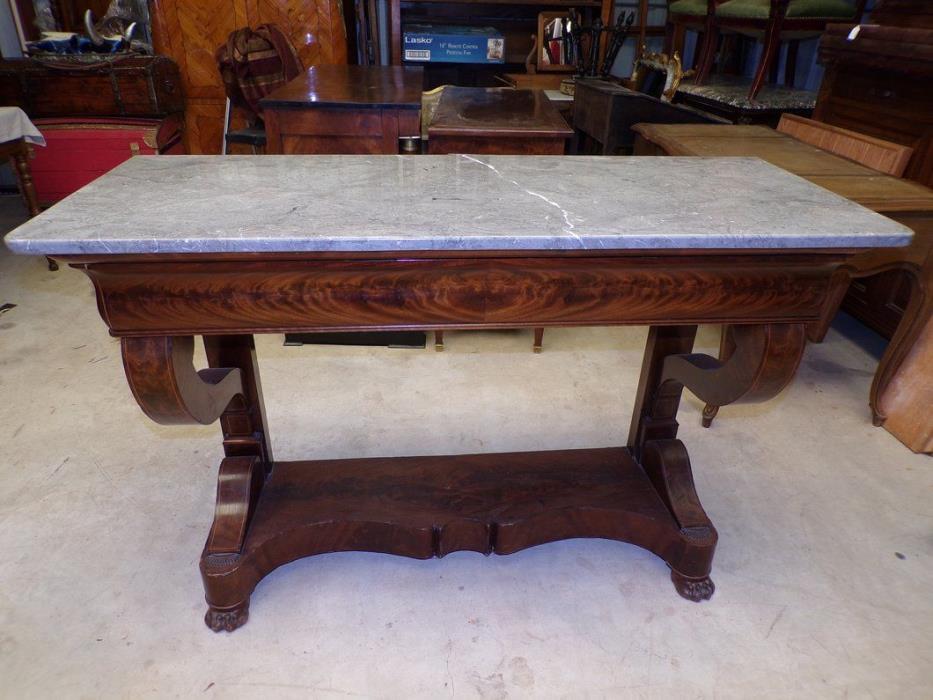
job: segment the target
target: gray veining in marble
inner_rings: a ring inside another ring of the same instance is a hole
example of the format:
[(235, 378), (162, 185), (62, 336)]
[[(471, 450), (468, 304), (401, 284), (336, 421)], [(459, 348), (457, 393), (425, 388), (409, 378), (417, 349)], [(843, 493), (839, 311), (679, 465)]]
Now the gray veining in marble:
[(133, 158), (10, 233), (4, 240), (17, 253), (57, 255), (80, 254), (235, 252), (622, 249), (703, 249), (869, 247), (906, 245), (912, 234), (907, 228), (769, 164), (753, 158), (454, 156), (266, 156), (158, 156)]

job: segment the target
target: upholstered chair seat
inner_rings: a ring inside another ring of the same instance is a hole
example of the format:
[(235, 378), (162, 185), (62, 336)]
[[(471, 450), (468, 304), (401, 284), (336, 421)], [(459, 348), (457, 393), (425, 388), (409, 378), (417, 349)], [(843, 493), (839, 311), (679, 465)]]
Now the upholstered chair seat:
[[(846, 20), (853, 19), (856, 10), (852, 3), (845, 0), (790, 0), (786, 13), (785, 18)], [(768, 20), (771, 8), (771, 0), (728, 0), (716, 8), (716, 16), (722, 18), (742, 18)], [(686, 4), (704, 4), (695, 0), (682, 0)]]
[(705, 17), (707, 13), (707, 4), (706, 0), (678, 0), (671, 3), (668, 10), (670, 14), (699, 16), (700, 17)]

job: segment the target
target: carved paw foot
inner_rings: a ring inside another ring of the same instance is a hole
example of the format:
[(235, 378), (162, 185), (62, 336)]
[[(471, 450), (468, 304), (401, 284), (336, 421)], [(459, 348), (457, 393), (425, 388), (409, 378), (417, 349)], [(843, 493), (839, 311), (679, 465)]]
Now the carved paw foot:
[(702, 412), (702, 425), (705, 429), (711, 427), (712, 423), (719, 411), (719, 406), (706, 404)]
[(248, 619), (248, 602), (236, 607), (225, 609), (217, 609), (210, 606), (205, 616), (205, 623), (212, 631), (217, 632), (225, 631), (232, 632), (246, 623)]
[(671, 572), (671, 579), (674, 584), (676, 591), (684, 598), (696, 602), (700, 602), (711, 598), (715, 590), (715, 585), (709, 577), (699, 578), (688, 578), (673, 570)]

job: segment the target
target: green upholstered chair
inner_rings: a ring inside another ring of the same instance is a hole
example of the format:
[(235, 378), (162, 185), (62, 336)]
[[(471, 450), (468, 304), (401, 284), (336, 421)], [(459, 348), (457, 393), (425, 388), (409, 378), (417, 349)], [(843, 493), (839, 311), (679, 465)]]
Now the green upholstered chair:
[(715, 55), (715, 47), (720, 33), (724, 31), (760, 38), (763, 42), (763, 51), (749, 93), (749, 99), (754, 99), (763, 85), (769, 71), (778, 59), (781, 40), (789, 41), (787, 60), (785, 66), (785, 84), (793, 85), (797, 48), (801, 39), (820, 35), (829, 23), (848, 22), (859, 22), (864, 12), (866, 0), (728, 0), (716, 6), (706, 42), (708, 47), (702, 55), (696, 82), (701, 84), (707, 80)]

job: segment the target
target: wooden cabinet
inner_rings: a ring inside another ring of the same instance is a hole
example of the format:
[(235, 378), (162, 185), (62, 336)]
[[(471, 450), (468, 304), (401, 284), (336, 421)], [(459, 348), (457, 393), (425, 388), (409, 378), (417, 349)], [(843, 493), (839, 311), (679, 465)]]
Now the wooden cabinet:
[[(878, 3), (871, 16), (872, 24), (863, 26), (855, 38), (850, 38), (848, 25), (830, 25), (820, 42), (820, 59), (827, 66), (814, 115), (818, 120), (912, 147), (914, 152), (905, 172), (905, 177), (933, 188), (933, 93), (929, 88), (933, 74), (933, 10), (927, 0), (886, 0)], [(901, 320), (910, 295), (910, 283), (901, 271), (891, 271), (852, 285), (842, 307), (885, 337), (891, 338)]]
[(893, 337), (909, 303), (910, 293), (910, 281), (901, 270), (890, 270), (870, 277), (853, 280), (843, 301), (841, 308), (857, 318), (888, 340)]
[(286, 85), (274, 91), (261, 101), (267, 132), (266, 152), (272, 154), (399, 154), (399, 138), (416, 138), (420, 146), (423, 70), (417, 67), (377, 66), (313, 66)]
[(150, 7), (154, 46), (157, 52), (172, 57), (179, 65), (186, 96), (186, 144), (188, 153), (220, 153), (223, 129), (225, 94), (215, 58), (215, 51), (225, 43), (231, 31), (246, 26), (254, 27), (266, 23), (274, 23), (281, 27), (292, 40), (304, 65), (346, 63), (346, 34), (339, 0), (164, 0), (151, 0)]
[(933, 7), (928, 0), (877, 0), (871, 14), (871, 22), (878, 25), (933, 29)]

